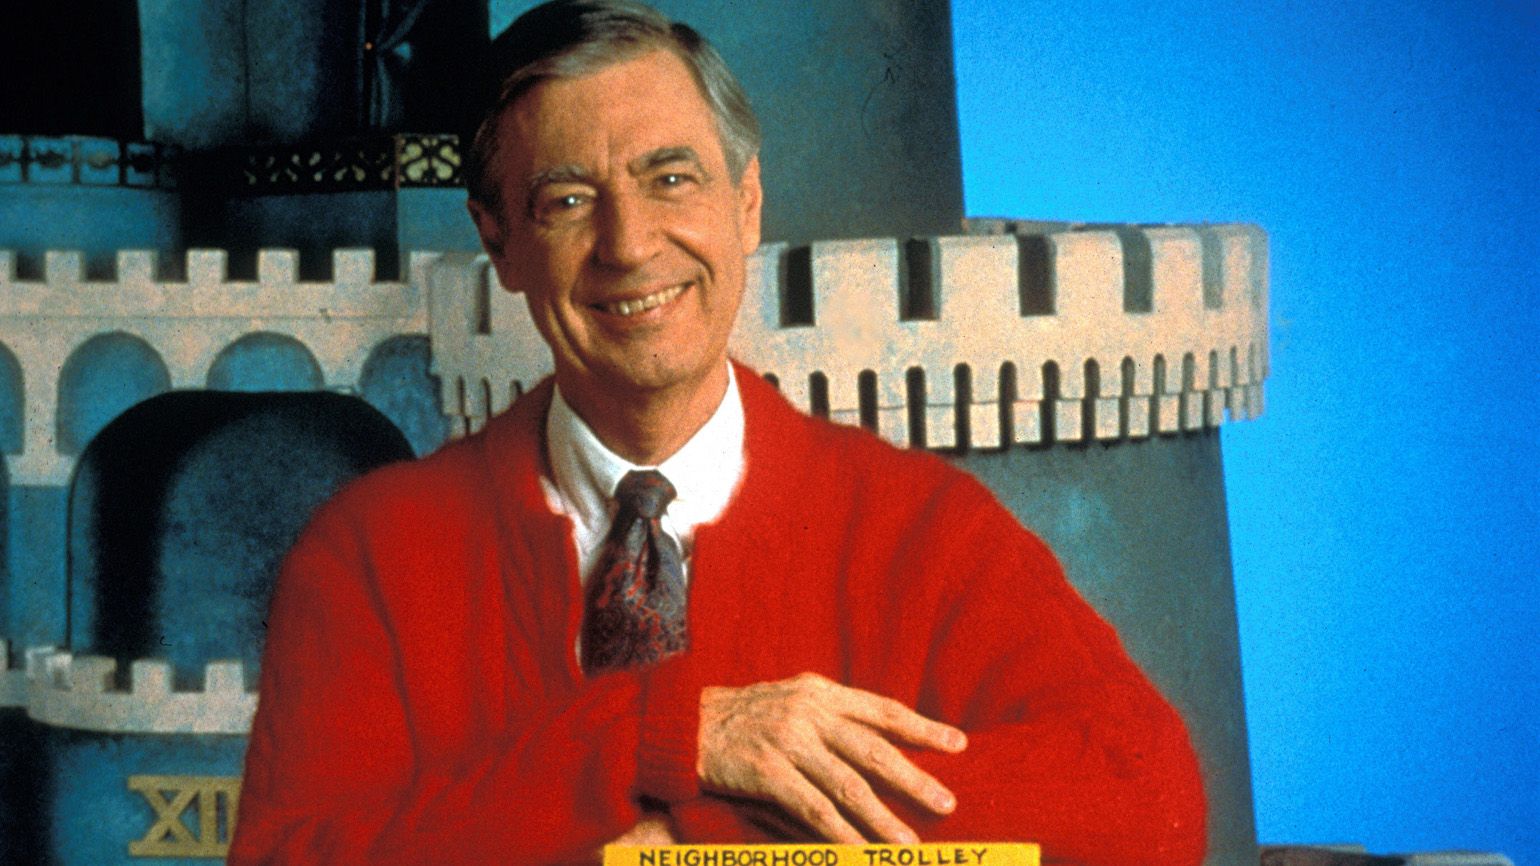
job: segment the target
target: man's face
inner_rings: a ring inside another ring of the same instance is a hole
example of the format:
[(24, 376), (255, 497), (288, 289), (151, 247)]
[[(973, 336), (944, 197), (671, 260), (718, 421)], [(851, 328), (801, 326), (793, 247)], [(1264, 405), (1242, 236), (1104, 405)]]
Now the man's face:
[(745, 257), (758, 246), (761, 193), (756, 159), (735, 185), (729, 174), (713, 115), (683, 61), (662, 50), (608, 66), (586, 77), (544, 80), (518, 99), (499, 120), (497, 149), (490, 168), (502, 195), (498, 214), (473, 201), (471, 210), (504, 287), (526, 294), (535, 323), (552, 350), (562, 389), (617, 399), (638, 391), (696, 387), (725, 374), (726, 343), (744, 290)]

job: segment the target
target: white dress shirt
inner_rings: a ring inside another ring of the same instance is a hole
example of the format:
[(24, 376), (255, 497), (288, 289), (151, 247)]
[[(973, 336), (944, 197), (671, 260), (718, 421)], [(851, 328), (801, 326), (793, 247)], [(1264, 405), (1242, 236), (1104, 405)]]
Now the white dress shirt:
[(568, 515), (573, 522), (580, 577), (585, 584), (594, 568), (603, 542), (618, 510), (613, 496), (621, 479), (631, 470), (656, 469), (673, 485), (677, 493), (661, 520), (661, 528), (679, 544), (688, 581), (695, 528), (718, 518), (724, 512), (744, 471), (744, 412), (732, 364), (728, 365), (729, 381), (723, 399), (710, 419), (674, 454), (656, 466), (640, 466), (627, 461), (606, 447), (563, 398), (559, 388), (555, 388), (545, 425), (548, 455), (553, 477), (540, 479), (547, 502), (555, 512)]

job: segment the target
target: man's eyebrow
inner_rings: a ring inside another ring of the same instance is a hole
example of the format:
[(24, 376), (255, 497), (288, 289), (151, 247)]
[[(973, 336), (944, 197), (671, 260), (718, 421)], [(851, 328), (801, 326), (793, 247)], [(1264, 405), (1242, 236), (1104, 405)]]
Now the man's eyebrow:
[(703, 175), (707, 173), (696, 151), (688, 146), (677, 146), (660, 148), (649, 152), (631, 161), (627, 166), (628, 172), (635, 176), (669, 163), (686, 162)]
[(563, 164), (534, 173), (528, 178), (527, 188), (531, 193), (542, 186), (554, 183), (589, 182), (593, 179), (590, 173), (576, 164)]
[(561, 183), (588, 183), (593, 181), (590, 173), (576, 164), (564, 164), (536, 172), (529, 176), (526, 186), (526, 211), (532, 214), (535, 207), (536, 194), (543, 186)]

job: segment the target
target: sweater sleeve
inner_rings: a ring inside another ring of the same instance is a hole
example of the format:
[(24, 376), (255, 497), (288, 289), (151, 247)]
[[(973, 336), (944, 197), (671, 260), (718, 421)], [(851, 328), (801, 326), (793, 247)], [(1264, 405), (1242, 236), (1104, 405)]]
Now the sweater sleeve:
[[(698, 793), (694, 772), (699, 689), (683, 664), (664, 663), (643, 674), (616, 673), (597, 678), (564, 704), (546, 706), (536, 696), (519, 706), (516, 726), (491, 718), (468, 718), (473, 748), (438, 748), (441, 732), (425, 718), (444, 716), (444, 708), (414, 706), (424, 692), (410, 678), (443, 676), (422, 653), (402, 662), (423, 640), (402, 634), (422, 623), (401, 623), (344, 521), (317, 520), (286, 560), (270, 615), (257, 715), (253, 725), (231, 864), (554, 863), (590, 859), (599, 846), (636, 823), (642, 797), (666, 804)], [(510, 659), (516, 685), (533, 689), (534, 661)]]
[(1204, 858), (1206, 808), (1198, 762), (1182, 720), (1126, 654), (1114, 630), (1072, 589), (1051, 551), (990, 497), (969, 529), (958, 533), (950, 568), (953, 599), (930, 641), (932, 655), (918, 702), (919, 711), (959, 725), (969, 734), (969, 747), (959, 755), (910, 750), (911, 759), (948, 785), (959, 798), (955, 812), (940, 819), (901, 801), (893, 804), (926, 839), (1019, 839), (1042, 843), (1045, 863), (1194, 865)]

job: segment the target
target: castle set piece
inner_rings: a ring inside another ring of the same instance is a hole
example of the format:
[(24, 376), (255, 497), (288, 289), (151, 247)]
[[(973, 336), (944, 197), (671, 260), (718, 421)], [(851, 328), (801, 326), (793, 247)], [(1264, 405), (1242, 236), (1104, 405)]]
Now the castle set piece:
[[(144, 126), (168, 139), (0, 129), (0, 508), (0, 858), (4, 863), (169, 863), (222, 856), (239, 814), (239, 781), (269, 595), (279, 558), (314, 506), (356, 474), (471, 433), (551, 370), (523, 300), (499, 287), (464, 215), (455, 136), (414, 134), (400, 110), (341, 131), (324, 123), (250, 142), (198, 106), (221, 82), (171, 82), (153, 38), (202, 56), (213, 50), (172, 5), (140, 3)], [(1189, 722), (1210, 793), (1210, 864), (1257, 863), (1218, 427), (1261, 414), (1268, 363), (1267, 243), (1250, 225), (1103, 225), (963, 219), (946, 5), (842, 0), (818, 11), (858, 35), (826, 44), (793, 12), (743, 12), (684, 1), (658, 5), (707, 32), (740, 71), (766, 125), (767, 242), (754, 257), (731, 351), (807, 411), (871, 429), (898, 446), (934, 448), (975, 473), (1060, 555), (1072, 582), (1122, 633), (1126, 646)], [(297, 23), (243, 19), (223, 0), (207, 13), (248, 35), (246, 53), (283, 28), (313, 28), (348, 4), (317, 0), (293, 4)], [(824, 73), (777, 69), (744, 53), (767, 28), (830, 55)], [(452, 1), (407, 30), (406, 43), (495, 26), (486, 3)], [(350, 65), (337, 57), (299, 55), (289, 83), (247, 82), (291, 96)], [(774, 168), (777, 155), (806, 153), (850, 184), (814, 190)], [(936, 73), (889, 88), (895, 44)], [(928, 158), (890, 143), (920, 136)], [(850, 147), (819, 146), (830, 126)], [(820, 120), (859, 115), (855, 130)]]

